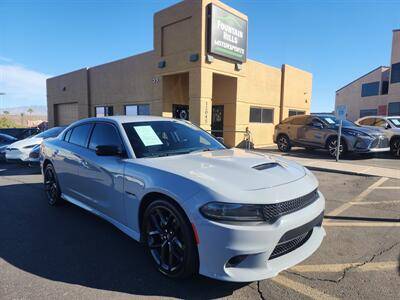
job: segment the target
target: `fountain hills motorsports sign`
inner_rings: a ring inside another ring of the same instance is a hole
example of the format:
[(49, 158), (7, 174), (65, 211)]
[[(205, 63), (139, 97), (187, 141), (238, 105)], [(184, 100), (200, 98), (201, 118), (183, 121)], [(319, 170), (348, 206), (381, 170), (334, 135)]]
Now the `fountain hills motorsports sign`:
[(247, 53), (247, 21), (215, 5), (211, 4), (208, 7), (208, 52), (240, 62), (245, 62)]

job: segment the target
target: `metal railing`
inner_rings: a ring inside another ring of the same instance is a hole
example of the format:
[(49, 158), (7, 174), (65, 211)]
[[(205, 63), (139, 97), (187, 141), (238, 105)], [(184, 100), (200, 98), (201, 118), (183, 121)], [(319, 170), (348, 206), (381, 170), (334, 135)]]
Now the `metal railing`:
[(239, 133), (243, 133), (243, 140), (237, 145), (235, 146), (249, 150), (254, 148), (253, 137), (252, 139), (252, 134), (248, 127), (247, 126), (245, 130), (205, 130), (208, 132), (212, 134), (215, 133)]

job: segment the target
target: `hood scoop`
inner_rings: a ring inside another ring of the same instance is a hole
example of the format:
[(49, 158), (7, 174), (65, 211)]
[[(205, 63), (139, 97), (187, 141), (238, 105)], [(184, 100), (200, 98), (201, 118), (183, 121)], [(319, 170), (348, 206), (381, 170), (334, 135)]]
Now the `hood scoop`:
[(251, 167), (254, 169), (259, 170), (261, 171), (262, 170), (270, 169), (275, 167), (282, 166), (278, 163), (276, 162), (272, 162), (270, 163), (265, 163)]

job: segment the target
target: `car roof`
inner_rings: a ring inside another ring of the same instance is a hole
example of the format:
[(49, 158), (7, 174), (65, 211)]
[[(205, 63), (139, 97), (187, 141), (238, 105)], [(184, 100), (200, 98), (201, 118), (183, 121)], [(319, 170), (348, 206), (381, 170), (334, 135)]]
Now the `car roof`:
[(97, 117), (85, 118), (71, 124), (71, 125), (76, 124), (76, 125), (82, 123), (86, 122), (105, 121), (112, 121), (116, 123), (125, 124), (123, 123), (140, 122), (160, 121), (164, 121), (185, 122), (185, 120), (156, 116), (140, 115), (138, 116), (115, 116)]
[(389, 119), (396, 118), (400, 118), (400, 116), (385, 116), (374, 115), (370, 116), (366, 116), (358, 119), (360, 120), (368, 118), (376, 118)]

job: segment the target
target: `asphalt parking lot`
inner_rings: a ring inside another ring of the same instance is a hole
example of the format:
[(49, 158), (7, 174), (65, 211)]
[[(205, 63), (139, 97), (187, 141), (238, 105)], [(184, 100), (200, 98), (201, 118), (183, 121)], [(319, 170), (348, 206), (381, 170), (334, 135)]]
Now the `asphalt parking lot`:
[(16, 165), (0, 164), (0, 299), (35, 299), (52, 298), (91, 299), (122, 299), (143, 296), (189, 298), (223, 298), (282, 299), (337, 298), (398, 299), (400, 287), (400, 223), (396, 220), (400, 219), (400, 181), (393, 179), (347, 175), (323, 172), (314, 172), (320, 182), (320, 188), (327, 200), (325, 213), (329, 218), (324, 221), (327, 236), (319, 250), (307, 260), (274, 278), (258, 282), (238, 284), (220, 282), (201, 277), (184, 281), (175, 281), (167, 279), (154, 270), (141, 245), (128, 237), (108, 223), (72, 205), (67, 204), (57, 208), (49, 207), (44, 198), (41, 175), (36, 170)]

